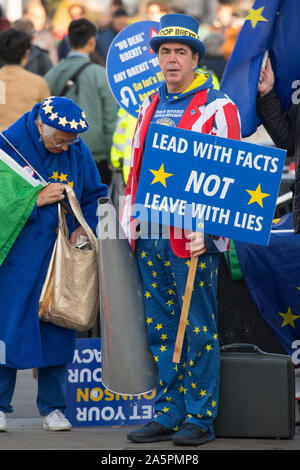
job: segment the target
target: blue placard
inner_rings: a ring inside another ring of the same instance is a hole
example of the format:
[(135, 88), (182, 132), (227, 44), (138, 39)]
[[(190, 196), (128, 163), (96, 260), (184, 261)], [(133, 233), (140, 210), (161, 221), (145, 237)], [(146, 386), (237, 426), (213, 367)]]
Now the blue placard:
[(154, 419), (154, 406), (155, 390), (142, 395), (133, 396), (129, 396), (113, 393), (103, 386), (101, 379), (101, 342), (100, 338), (85, 338), (76, 340), (76, 344), (73, 362), (68, 365), (67, 386), (67, 406), (65, 414), (73, 426), (136, 425), (144, 424)]
[(272, 222), (286, 154), (284, 150), (214, 136), (151, 123), (147, 135), (143, 160), (135, 202), (133, 215), (141, 221), (158, 222), (157, 214), (161, 214), (161, 223), (190, 230), (196, 230), (211, 234), (262, 245), (268, 244)]
[(113, 95), (120, 106), (125, 109), (128, 113), (137, 118), (139, 113), (140, 107), (146, 96), (151, 95), (156, 92), (164, 79), (159, 65), (157, 57), (149, 46), (149, 42), (152, 37), (158, 34), (159, 28), (159, 23), (152, 21), (141, 21), (130, 25), (123, 29), (114, 39), (109, 49), (106, 66), (108, 82)]

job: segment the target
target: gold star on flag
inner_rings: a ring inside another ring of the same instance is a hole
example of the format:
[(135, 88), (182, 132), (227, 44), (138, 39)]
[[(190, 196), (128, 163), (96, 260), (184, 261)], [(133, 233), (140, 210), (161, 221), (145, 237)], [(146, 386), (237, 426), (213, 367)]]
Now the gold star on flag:
[(58, 118), (58, 113), (57, 112), (55, 113), (51, 113), (50, 117), (49, 118), (52, 122), (53, 120)]
[(261, 189), (261, 185), (259, 184), (256, 189), (255, 191), (251, 190), (246, 190), (251, 196), (251, 198), (247, 205), (249, 205), (256, 202), (262, 207), (263, 207), (262, 199), (266, 197), (270, 196), (270, 194), (264, 193), (262, 193)]
[(151, 297), (151, 293), (147, 291), (146, 290), (145, 295), (147, 299)]
[(51, 177), (50, 178), (55, 180), (56, 182), (59, 178), (58, 172), (54, 172), (53, 170), (53, 173)]
[(147, 318), (147, 323), (148, 325), (153, 322), (152, 318), (150, 317)]
[(154, 176), (154, 178), (151, 184), (153, 184), (159, 182), (165, 187), (166, 187), (166, 178), (167, 178), (174, 175), (173, 174), (167, 173), (165, 172), (164, 168), (164, 164), (162, 164), (159, 170), (153, 170), (149, 169), (149, 170)]
[(162, 324), (157, 323), (157, 324), (155, 328), (156, 329), (159, 331), (159, 330), (163, 328)]
[(193, 331), (197, 334), (200, 332), (200, 329), (197, 325)]
[(291, 311), (291, 308), (289, 307), (287, 312), (285, 313), (280, 313), (279, 311), (279, 315), (283, 317), (284, 320), (281, 326), (282, 327), (289, 325), (295, 328), (294, 320), (300, 318), (300, 316), (293, 315)]
[(258, 22), (262, 21), (263, 22), (268, 22), (268, 20), (262, 16), (262, 13), (265, 7), (261, 7), (256, 10), (252, 8), (250, 8), (250, 10), (249, 14), (245, 19), (245, 21), (251, 21), (252, 28), (255, 28)]

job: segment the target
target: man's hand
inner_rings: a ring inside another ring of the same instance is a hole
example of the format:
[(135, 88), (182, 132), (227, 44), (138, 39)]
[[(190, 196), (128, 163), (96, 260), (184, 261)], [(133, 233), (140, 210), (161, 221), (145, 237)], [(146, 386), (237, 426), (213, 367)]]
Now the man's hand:
[(55, 203), (65, 198), (64, 194), (65, 185), (60, 183), (50, 183), (50, 184), (44, 187), (39, 193), (37, 197), (37, 207), (40, 207), (46, 205)]
[(261, 97), (267, 94), (274, 86), (275, 81), (275, 77), (273, 71), (270, 58), (268, 58), (266, 65), (266, 67), (262, 67), (260, 74), (260, 76), (258, 88), (258, 93), (260, 97)]
[(203, 236), (198, 232), (190, 232), (186, 237), (191, 240), (190, 246), (189, 247), (191, 251), (191, 256), (195, 256), (193, 257), (199, 256), (205, 253), (206, 249)]
[(70, 239), (70, 243), (73, 245), (75, 245), (79, 236), (86, 236), (87, 238), (87, 235), (85, 231), (82, 226), (79, 226), (76, 230), (72, 232)]

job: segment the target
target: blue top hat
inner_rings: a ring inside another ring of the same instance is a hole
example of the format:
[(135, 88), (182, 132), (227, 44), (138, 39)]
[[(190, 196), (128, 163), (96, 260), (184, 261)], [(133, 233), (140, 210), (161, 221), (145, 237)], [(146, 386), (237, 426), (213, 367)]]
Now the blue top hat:
[(180, 42), (194, 49), (199, 55), (199, 61), (204, 57), (206, 50), (205, 45), (200, 40), (198, 35), (199, 25), (198, 21), (193, 17), (183, 14), (168, 14), (161, 17), (160, 22), (160, 28), (159, 35), (150, 39), (150, 46), (155, 53), (157, 54), (160, 44), (168, 42)]
[(43, 123), (62, 131), (70, 133), (77, 133), (85, 132), (88, 128), (88, 123), (84, 111), (73, 101), (65, 97), (60, 97), (52, 96), (45, 99), (41, 104), (39, 111), (41, 119)]

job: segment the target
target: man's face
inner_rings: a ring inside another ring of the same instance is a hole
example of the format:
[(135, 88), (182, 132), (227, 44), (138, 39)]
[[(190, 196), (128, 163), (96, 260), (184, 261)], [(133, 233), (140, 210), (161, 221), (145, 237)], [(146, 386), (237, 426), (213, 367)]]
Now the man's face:
[(182, 92), (189, 87), (194, 79), (194, 70), (198, 61), (198, 53), (193, 56), (191, 48), (182, 43), (172, 42), (164, 43), (160, 46), (158, 53), (158, 60), (167, 85), (168, 91), (171, 93), (177, 93)]
[(44, 146), (49, 152), (54, 153), (60, 153), (64, 151), (68, 150), (69, 146), (76, 140), (77, 142), (77, 134), (72, 134), (58, 130), (56, 130), (50, 137), (44, 134), (43, 124), (40, 122), (38, 122), (38, 129), (43, 142)]

